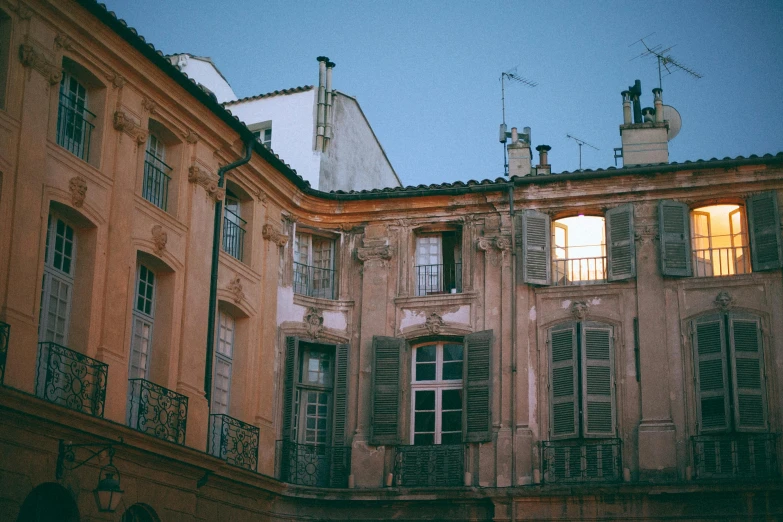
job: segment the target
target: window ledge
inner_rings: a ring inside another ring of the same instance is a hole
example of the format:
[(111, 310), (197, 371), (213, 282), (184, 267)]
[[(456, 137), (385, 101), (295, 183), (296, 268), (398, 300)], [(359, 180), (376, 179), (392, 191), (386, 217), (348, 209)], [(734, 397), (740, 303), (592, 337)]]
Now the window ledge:
[(312, 297), (300, 294), (294, 293), (294, 304), (305, 307), (315, 307), (322, 310), (337, 311), (347, 311), (353, 309), (355, 304), (354, 300), (335, 300), (322, 298)]
[(394, 299), (395, 304), (399, 305), (405, 308), (412, 308), (424, 306), (461, 305), (470, 304), (477, 299), (479, 293), (475, 291), (452, 294), (437, 294), (422, 296), (401, 296)]
[(261, 282), (261, 275), (244, 262), (239, 260), (224, 250), (220, 244), (219, 263), (221, 265), (225, 265), (236, 273), (241, 275), (249, 281), (255, 284)]
[(112, 178), (106, 174), (96, 166), (78, 157), (50, 139), (47, 144), (48, 153), (51, 157), (65, 166), (75, 173), (80, 174), (84, 174), (86, 170), (94, 179), (99, 179), (103, 180), (102, 187), (110, 187), (113, 183)]

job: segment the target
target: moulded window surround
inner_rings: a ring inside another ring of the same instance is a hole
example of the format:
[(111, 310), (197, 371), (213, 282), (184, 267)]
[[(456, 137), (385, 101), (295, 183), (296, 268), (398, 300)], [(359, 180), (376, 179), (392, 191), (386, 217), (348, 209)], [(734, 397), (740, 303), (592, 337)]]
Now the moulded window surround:
[(329, 299), (336, 299), (335, 239), (304, 232), (296, 232), (293, 247), (293, 281), (294, 293), (314, 297)]
[(449, 444), (462, 443), (463, 425), (463, 344), (443, 342), (414, 347), (412, 362), (410, 443), (416, 445)]
[(414, 275), (415, 295), (421, 296), (462, 292), (462, 245), (461, 232), (456, 230), (437, 232), (421, 232), (416, 234), (415, 241)]

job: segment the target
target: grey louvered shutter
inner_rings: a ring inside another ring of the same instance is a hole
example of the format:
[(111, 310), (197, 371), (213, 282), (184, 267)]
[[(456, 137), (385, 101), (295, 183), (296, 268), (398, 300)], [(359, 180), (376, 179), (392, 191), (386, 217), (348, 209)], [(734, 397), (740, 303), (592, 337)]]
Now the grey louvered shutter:
[(579, 434), (578, 385), (577, 337), (575, 321), (549, 328), (548, 341), (550, 357), (550, 439), (576, 438)]
[(732, 379), (735, 385), (733, 398), (735, 427), (737, 431), (767, 431), (767, 410), (765, 392), (765, 381), (762, 349), (761, 326), (758, 318), (749, 314), (733, 313), (729, 317), (729, 327), (730, 349), (732, 365)]
[(608, 210), (605, 215), (606, 227), (607, 249), (608, 281), (615, 281), (627, 279), (635, 277), (635, 258), (634, 225), (633, 218), (634, 208), (632, 204), (627, 204)]
[(399, 443), (400, 390), (402, 355), (404, 340), (399, 338), (379, 336), (373, 336), (373, 387), (370, 444), (377, 445), (392, 445)]
[(761, 271), (781, 268), (782, 264), (780, 226), (780, 219), (777, 202), (777, 194), (774, 190), (750, 196), (747, 200), (748, 227), (750, 239), (752, 267), (754, 271)]
[(293, 432), (293, 421), (295, 402), (294, 398), (295, 390), (295, 379), (298, 354), (299, 340), (295, 337), (287, 337), (285, 351), (284, 384), (283, 410), (282, 425), (282, 440), (288, 440), (295, 441), (295, 435)]
[(551, 232), (550, 219), (548, 215), (532, 210), (524, 210), (522, 222), (523, 274), (523, 281), (530, 284), (545, 285), (550, 285), (551, 262), (550, 260), (551, 254), (550, 250)]
[(463, 428), (465, 433), (464, 442), (486, 442), (491, 440), (492, 430), (492, 417), (491, 413), (492, 399), (492, 351), (493, 333), (490, 329), (466, 335), (464, 344), (463, 383), (464, 389)]
[(585, 322), (582, 327), (581, 340), (582, 376), (582, 404), (584, 436), (595, 438), (609, 438), (614, 436), (615, 432), (614, 368), (613, 363), (613, 328), (608, 325), (592, 322)]
[(347, 487), (348, 476), (350, 472), (348, 461), (348, 451), (346, 437), (346, 426), (348, 409), (349, 344), (340, 344), (335, 347), (334, 409), (332, 445), (332, 455), (330, 483), (332, 487)]
[(723, 315), (719, 314), (713, 314), (699, 319), (693, 322), (694, 369), (696, 381), (697, 413), (700, 432), (705, 433), (720, 431), (726, 431), (729, 427), (729, 412), (728, 379), (726, 349)]
[(687, 204), (669, 200), (661, 200), (658, 205), (661, 267), (662, 274), (672, 276), (692, 276), (691, 257), (689, 211)]

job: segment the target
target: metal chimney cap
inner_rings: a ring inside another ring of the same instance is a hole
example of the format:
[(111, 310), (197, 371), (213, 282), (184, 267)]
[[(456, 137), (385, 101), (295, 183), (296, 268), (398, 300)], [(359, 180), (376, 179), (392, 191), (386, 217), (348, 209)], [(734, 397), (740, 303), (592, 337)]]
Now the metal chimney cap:
[(552, 147), (548, 145), (543, 144), (536, 147), (535, 150), (539, 152), (548, 152)]
[(333, 68), (337, 65), (334, 62), (328, 61), (326, 63), (327, 68)]
[(652, 91), (653, 94), (660, 93), (662, 93), (662, 89), (660, 88), (653, 88)]
[(322, 62), (328, 62), (329, 60), (329, 58), (325, 56), (319, 56), (318, 58), (317, 56), (317, 61)]

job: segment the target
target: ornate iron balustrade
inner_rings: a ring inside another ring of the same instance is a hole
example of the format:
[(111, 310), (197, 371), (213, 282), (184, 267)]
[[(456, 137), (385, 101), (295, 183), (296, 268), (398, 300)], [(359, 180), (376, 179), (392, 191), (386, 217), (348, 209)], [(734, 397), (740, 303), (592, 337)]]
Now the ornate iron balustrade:
[(335, 299), (335, 270), (316, 267), (294, 262), (294, 293), (314, 297), (329, 299)]
[(577, 439), (560, 441), (542, 441), (543, 482), (548, 483), (593, 482), (609, 482), (622, 480), (622, 470), (621, 439)]
[(394, 468), (395, 483), (399, 486), (414, 487), (464, 486), (464, 468), (466, 445), (462, 444), (451, 444), (449, 445), (404, 445), (395, 447)]
[(85, 161), (89, 160), (91, 134), (94, 126), (87, 118), (94, 119), (96, 115), (85, 108), (80, 106), (67, 95), (60, 92), (58, 112), (57, 135), (57, 144), (64, 148)]
[(439, 294), (458, 293), (462, 293), (462, 263), (456, 263), (452, 265), (418, 265), (414, 266), (416, 277), (416, 295), (419, 296)]
[(107, 381), (108, 365), (53, 342), (39, 342), (38, 363), (36, 375), (36, 396), (53, 403), (98, 417), (103, 417)]
[(128, 420), (129, 427), (165, 440), (179, 444), (184, 445), (185, 441), (187, 415), (188, 397), (143, 379), (129, 379)]
[(596, 257), (552, 259), (552, 286), (558, 286), (598, 284), (607, 282), (607, 268), (605, 255)]
[(246, 221), (230, 210), (226, 209), (224, 218), (223, 241), (223, 250), (240, 261), (243, 259), (243, 252)]
[(4, 322), (0, 321), (0, 385), (3, 385), (7, 356), (8, 346), (10, 335), (10, 325)]
[(210, 430), (209, 453), (233, 465), (251, 470), (255, 470), (257, 466), (259, 439), (259, 428), (224, 414), (211, 414), (210, 419)]
[(747, 274), (751, 272), (750, 251), (749, 247), (746, 246), (742, 247), (715, 248), (707, 249), (694, 249), (692, 252), (692, 260), (693, 272), (695, 277), (715, 277), (731, 275)]
[(692, 437), (692, 446), (695, 477), (699, 479), (709, 478), (726, 479), (770, 479), (778, 476), (778, 470), (776, 448), (777, 434), (769, 433), (725, 433), (727, 434), (704, 435)]
[(146, 152), (146, 156), (144, 168), (144, 175), (142, 191), (143, 197), (150, 202), (165, 211), (167, 210), (168, 189), (170, 178), (171, 167), (166, 164), (150, 152)]
[(310, 486), (322, 487), (343, 488), (347, 487), (351, 464), (351, 447), (338, 446), (334, 447), (320, 445), (302, 444), (284, 440), (276, 441), (279, 468), (280, 472), (280, 480), (289, 483)]

